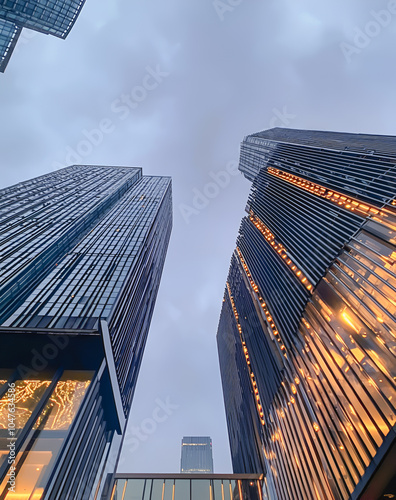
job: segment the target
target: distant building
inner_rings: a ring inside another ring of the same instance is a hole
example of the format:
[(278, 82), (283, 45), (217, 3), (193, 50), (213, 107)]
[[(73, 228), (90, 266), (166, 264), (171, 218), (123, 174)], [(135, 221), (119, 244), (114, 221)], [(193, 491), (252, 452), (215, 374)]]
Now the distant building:
[(396, 417), (396, 137), (283, 129), (276, 128), (248, 136), (242, 142), (239, 169), (252, 184), (245, 215), (242, 220), (226, 284), (217, 336), (221, 373), (234, 473), (264, 473), (272, 500), (345, 500), (395, 498)]
[(0, 499), (77, 500), (98, 499), (102, 488), (111, 480), (134, 393), (158, 290), (172, 225), (171, 178), (165, 177), (143, 176), (140, 168), (75, 165), (0, 190)]
[(46, 34), (50, 34), (62, 38), (66, 38), (74, 24), (80, 12), (85, 0), (61, 0), (41, 2), (34, 0), (0, 0), (0, 72), (4, 72), (15, 46), (22, 29), (27, 28)]
[(212, 441), (210, 437), (183, 437), (181, 455), (181, 473), (213, 473)]
[(102, 496), (102, 500), (222, 500), (267, 500), (268, 498), (262, 490), (263, 484), (263, 476), (258, 474), (191, 474), (187, 476), (183, 474), (133, 474), (117, 473), (109, 487), (109, 494)]

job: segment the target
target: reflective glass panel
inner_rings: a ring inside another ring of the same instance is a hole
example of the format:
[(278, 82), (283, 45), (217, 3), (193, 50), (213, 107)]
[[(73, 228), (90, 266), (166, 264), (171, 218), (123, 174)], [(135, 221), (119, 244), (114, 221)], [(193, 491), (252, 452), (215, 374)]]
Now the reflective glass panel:
[(164, 480), (162, 479), (154, 479), (153, 482), (152, 488), (151, 499), (149, 500), (162, 500), (162, 496), (164, 484)]
[[(4, 499), (9, 500), (19, 498), (33, 498), (37, 500), (41, 499), (45, 488), (60, 450), (68, 434), (69, 428), (75, 417), (92, 378), (94, 372), (77, 372), (69, 371), (64, 373), (62, 377), (57, 383), (48, 401), (30, 432), (15, 460), (15, 492), (9, 492)], [(32, 384), (35, 389), (48, 386), (51, 381), (46, 381), (39, 384)], [(10, 477), (6, 477), (2, 485), (2, 489), (7, 487), (7, 483)], [(37, 395), (34, 390), (34, 404), (37, 404)], [(29, 399), (27, 393), (25, 402)]]
[(215, 479), (217, 480), (213, 480), (213, 484), (214, 500), (225, 500), (223, 499), (222, 488), (222, 480), (220, 479)]
[(152, 483), (152, 479), (146, 479), (145, 485), (144, 494), (143, 500), (150, 500), (151, 491)]
[(125, 500), (142, 500), (143, 496), (143, 492), (145, 483), (145, 479), (129, 479), (127, 482), (127, 486), (125, 492), (125, 497), (124, 495)]
[(51, 383), (50, 379), (45, 381), (39, 380), (17, 380), (14, 384), (10, 384), (8, 390), (0, 401), (0, 465), (4, 462), (9, 452), (8, 444), (10, 438), (17, 438), (21, 431), (33, 412), (45, 391)]
[(190, 500), (190, 480), (184, 479), (176, 479), (175, 482), (175, 500)]
[(194, 479), (190, 482), (192, 482), (192, 500), (209, 500), (210, 498), (210, 480), (198, 479)]
[(113, 493), (111, 499), (112, 500), (121, 500), (122, 498), (122, 494), (126, 485), (126, 480), (120, 480), (120, 479), (116, 481), (116, 487), (114, 491), (113, 489)]
[(173, 479), (166, 479), (165, 482), (165, 488), (163, 500), (172, 500), (173, 497), (174, 481)]

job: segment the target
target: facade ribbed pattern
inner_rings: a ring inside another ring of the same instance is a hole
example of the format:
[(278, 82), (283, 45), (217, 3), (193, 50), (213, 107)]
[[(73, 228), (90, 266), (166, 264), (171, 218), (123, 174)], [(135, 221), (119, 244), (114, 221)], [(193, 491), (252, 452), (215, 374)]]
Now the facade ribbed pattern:
[[(217, 340), (220, 364), (222, 368), (221, 374), (224, 394), (224, 399), (233, 466), (234, 473), (246, 473), (246, 471), (261, 473), (264, 466), (263, 452), (261, 447), (262, 439), (262, 426), (256, 407), (248, 368), (243, 351), (243, 347), (236, 323), (229, 295), (226, 291), (224, 298), (218, 331)], [(243, 427), (238, 424), (244, 422)]]
[[(392, 467), (381, 465), (379, 457), (387, 457), (395, 442), (396, 406), (396, 213), (393, 208), (396, 191), (395, 174), (396, 138), (356, 135), (274, 129), (245, 138), (241, 151), (240, 169), (253, 183), (247, 209), (250, 215), (242, 220), (235, 253), (232, 258), (217, 338), (226, 338), (241, 328), (246, 340), (235, 346), (241, 353), (227, 351), (218, 341), (228, 427), (234, 468), (240, 470), (242, 454), (253, 453), (255, 440), (244, 442), (239, 433), (245, 423), (235, 403), (235, 394), (239, 394), (239, 405), (260, 412), (254, 404), (254, 390), (238, 380), (240, 370), (247, 367), (242, 355), (245, 346), (262, 405), (265, 423), (260, 435), (268, 482), (271, 486), (271, 498), (285, 500), (289, 498), (355, 500), (366, 490), (377, 499), (390, 482)], [(237, 314), (235, 319), (225, 308), (230, 287)]]
[(145, 192), (138, 199), (138, 207), (145, 213), (142, 218), (138, 217), (139, 222), (135, 228), (139, 233), (138, 243), (139, 251), (123, 284), (108, 318), (117, 373), (122, 395), (125, 412), (129, 410), (136, 384), (159, 286), (172, 226), (172, 201), (171, 182), (169, 178), (153, 177), (144, 177), (147, 183), (143, 190), (139, 187), (140, 192)]
[(247, 140), (257, 137), (257, 138), (273, 140), (279, 143), (287, 143), (308, 146), (312, 148), (323, 148), (336, 150), (339, 153), (343, 151), (349, 151), (376, 157), (381, 156), (392, 158), (396, 158), (396, 153), (394, 147), (395, 136), (380, 136), (372, 134), (356, 134), (337, 132), (276, 128), (249, 135), (246, 139)]
[(111, 441), (111, 435), (112, 431), (107, 429), (100, 391), (100, 381), (96, 378), (92, 383), (83, 406), (73, 428), (71, 438), (53, 473), (51, 484), (47, 491), (47, 500), (54, 500), (70, 498), (82, 499), (89, 498), (93, 488), (96, 475), (107, 443)]
[(31, 290), (59, 264), (61, 260), (76, 244), (84, 236), (93, 229), (103, 215), (107, 213), (141, 176), (141, 169), (125, 169), (75, 166), (1, 190), (0, 215), (1, 230), (0, 235), (0, 252), (1, 264), (0, 287), (0, 317), (3, 321), (23, 303), (22, 301)]

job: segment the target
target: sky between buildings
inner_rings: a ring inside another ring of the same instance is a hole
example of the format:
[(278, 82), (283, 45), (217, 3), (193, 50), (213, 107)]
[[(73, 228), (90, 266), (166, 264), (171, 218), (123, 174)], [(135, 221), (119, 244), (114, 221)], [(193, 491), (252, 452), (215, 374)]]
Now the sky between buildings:
[(250, 186), (235, 169), (243, 136), (275, 126), (395, 135), (396, 89), (395, 41), (396, 37), (396, 0), (334, 0), (325, 3), (314, 0), (167, 0), (88, 0), (66, 41), (24, 30), (5, 73), (0, 75), (0, 188), (73, 163), (142, 166), (144, 174), (173, 176), (174, 226), (165, 267), (130, 419), (129, 429), (119, 469), (124, 472), (179, 472), (181, 440), (184, 435), (212, 436), (215, 472), (232, 472), (215, 339), (227, 271)]

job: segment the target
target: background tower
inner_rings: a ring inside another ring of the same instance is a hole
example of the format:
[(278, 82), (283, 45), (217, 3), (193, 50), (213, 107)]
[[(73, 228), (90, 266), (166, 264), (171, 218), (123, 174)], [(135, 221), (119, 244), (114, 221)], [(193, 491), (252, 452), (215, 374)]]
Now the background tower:
[(180, 473), (194, 473), (198, 474), (207, 473), (213, 473), (212, 441), (210, 437), (183, 437), (182, 441), (181, 460), (181, 466)]

